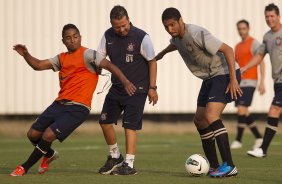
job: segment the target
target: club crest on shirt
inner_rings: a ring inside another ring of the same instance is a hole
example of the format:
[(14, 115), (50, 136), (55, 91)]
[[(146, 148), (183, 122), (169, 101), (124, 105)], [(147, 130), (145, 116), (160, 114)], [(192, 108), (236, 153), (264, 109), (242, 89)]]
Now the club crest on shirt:
[(280, 37), (276, 37), (276, 38), (275, 42), (276, 46), (280, 46), (282, 43), (282, 38)]
[(127, 51), (131, 52), (134, 51), (134, 46), (136, 46), (132, 43), (128, 43)]
[(192, 44), (188, 42), (186, 45), (188, 52), (193, 52), (193, 48)]

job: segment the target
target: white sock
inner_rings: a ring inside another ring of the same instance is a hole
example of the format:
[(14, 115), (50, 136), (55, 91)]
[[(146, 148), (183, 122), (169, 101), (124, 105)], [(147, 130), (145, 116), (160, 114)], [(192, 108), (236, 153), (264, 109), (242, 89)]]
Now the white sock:
[(126, 154), (126, 158), (125, 161), (128, 165), (129, 167), (133, 168), (135, 156), (136, 155)]
[(109, 147), (109, 151), (112, 158), (119, 158), (120, 157), (120, 153), (117, 143), (113, 144), (115, 145), (108, 145)]

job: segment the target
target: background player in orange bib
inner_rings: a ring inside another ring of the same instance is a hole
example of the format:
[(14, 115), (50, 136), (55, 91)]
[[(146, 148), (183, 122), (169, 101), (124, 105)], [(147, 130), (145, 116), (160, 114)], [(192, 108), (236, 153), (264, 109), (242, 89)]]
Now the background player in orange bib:
[[(260, 146), (262, 142), (262, 137), (258, 130), (253, 118), (250, 114), (248, 107), (252, 104), (253, 95), (257, 85), (258, 81), (258, 74), (257, 67), (254, 67), (247, 70), (241, 77), (240, 87), (243, 92), (242, 96), (238, 97), (238, 98), (235, 102), (235, 104), (238, 109), (237, 115), (238, 115), (237, 135), (234, 142), (230, 145), (232, 149), (238, 149), (242, 147), (242, 143), (241, 142), (244, 130), (246, 126), (248, 126), (256, 139), (255, 143), (253, 148), (256, 148)], [(237, 26), (238, 32), (242, 40), (236, 45), (235, 50), (235, 58), (238, 63), (240, 67), (244, 67), (245, 65), (249, 63), (252, 58), (256, 53), (260, 45), (258, 41), (249, 35), (249, 22), (245, 20), (241, 20), (237, 22)], [(264, 80), (264, 62), (262, 62), (259, 67), (260, 71), (260, 79), (258, 89), (261, 95), (263, 95), (265, 91)]]

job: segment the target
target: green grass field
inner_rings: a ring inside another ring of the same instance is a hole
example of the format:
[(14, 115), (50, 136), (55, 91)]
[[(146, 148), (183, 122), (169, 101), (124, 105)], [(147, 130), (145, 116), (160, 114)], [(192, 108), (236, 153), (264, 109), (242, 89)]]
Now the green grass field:
[[(239, 170), (239, 174), (237, 177), (221, 179), (214, 179), (207, 177), (202, 177), (196, 178), (188, 176), (184, 167), (184, 163), (188, 155), (195, 153), (203, 153), (198, 135), (194, 133), (188, 134), (153, 134), (140, 132), (138, 142), (138, 154), (136, 158), (135, 165), (139, 173), (137, 176), (104, 176), (97, 173), (98, 168), (103, 164), (106, 158), (107, 148), (105, 144), (101, 132), (94, 136), (76, 135), (71, 137), (62, 144), (56, 142), (53, 147), (60, 152), (60, 158), (52, 163), (51, 169), (46, 173), (39, 176), (36, 172), (38, 165), (36, 165), (30, 170), (29, 174), (22, 177), (9, 177), (8, 175), (17, 165), (22, 163), (26, 159), (33, 148), (25, 137), (17, 138), (0, 137), (0, 184), (6, 184), (55, 183), (57, 184), (62, 183), (66, 184), (71, 183), (87, 184), (92, 183), (112, 184), (127, 183), (133, 184), (138, 183), (147, 184), (186, 183), (192, 184), (211, 183), (248, 184), (252, 183), (259, 184), (282, 183), (282, 135), (278, 133), (273, 141), (269, 151), (269, 157), (261, 159), (247, 157), (246, 152), (251, 146), (253, 142), (253, 137), (248, 133), (244, 138), (244, 149), (233, 151), (234, 161)], [(124, 153), (124, 144), (123, 135), (119, 135), (119, 146)], [(230, 135), (232, 139), (234, 135)]]

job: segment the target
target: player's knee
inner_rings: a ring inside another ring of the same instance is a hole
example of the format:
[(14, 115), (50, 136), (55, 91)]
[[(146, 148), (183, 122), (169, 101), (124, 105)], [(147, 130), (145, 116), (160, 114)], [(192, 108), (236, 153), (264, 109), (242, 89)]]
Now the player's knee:
[(268, 114), (268, 116), (273, 117), (279, 117), (280, 116), (281, 108), (281, 107), (273, 105), (272, 105)]
[(47, 129), (46, 130), (43, 134), (42, 138), (46, 141), (51, 142), (55, 140), (56, 138), (56, 136), (54, 132), (49, 128)]
[(27, 132), (27, 136), (29, 140), (35, 140), (37, 138), (36, 135), (35, 135), (33, 130), (31, 129)]
[(210, 124), (215, 121), (219, 119), (220, 118), (216, 115), (210, 113), (206, 113), (205, 115), (205, 119), (208, 124)]
[(195, 116), (194, 119), (194, 123), (197, 129), (203, 129), (207, 127), (207, 124), (204, 118), (199, 117)]

